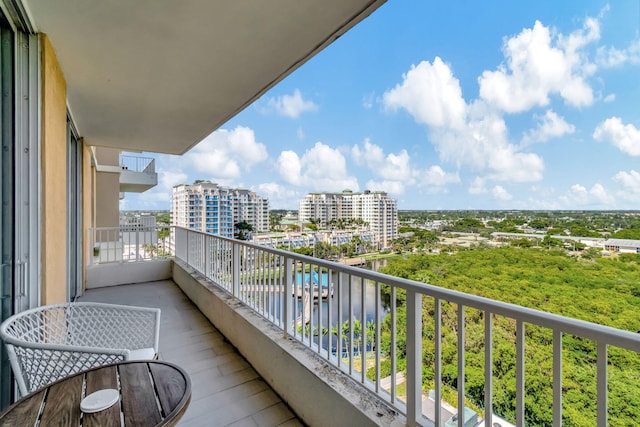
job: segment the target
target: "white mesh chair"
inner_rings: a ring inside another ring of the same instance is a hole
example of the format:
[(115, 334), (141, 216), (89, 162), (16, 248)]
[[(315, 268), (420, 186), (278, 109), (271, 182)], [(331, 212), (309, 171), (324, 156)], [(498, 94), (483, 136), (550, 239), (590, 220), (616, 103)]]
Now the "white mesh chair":
[(143, 360), (156, 358), (158, 354), (160, 309), (85, 302), (78, 302), (45, 306), (21, 312), (5, 320), (0, 327), (0, 334), (6, 345), (11, 365), (22, 396), (54, 381), (80, 371), (94, 367), (125, 360)]

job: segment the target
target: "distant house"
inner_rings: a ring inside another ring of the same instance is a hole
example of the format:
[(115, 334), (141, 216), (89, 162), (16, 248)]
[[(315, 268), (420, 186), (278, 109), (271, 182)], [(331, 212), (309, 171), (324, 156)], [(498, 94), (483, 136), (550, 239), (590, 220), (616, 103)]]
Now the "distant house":
[[(552, 235), (549, 237), (561, 240), (565, 242), (578, 242), (584, 244), (588, 247), (603, 248), (605, 244), (606, 239), (597, 237), (586, 237), (562, 235)], [(507, 240), (525, 238), (536, 241), (541, 240), (546, 235), (537, 233), (518, 233), (498, 232), (494, 232), (490, 234), (494, 240), (502, 239)], [(616, 240), (615, 238), (610, 240)]]
[(605, 250), (614, 252), (627, 253), (636, 253), (640, 254), (640, 240), (622, 239), (608, 239), (605, 243)]

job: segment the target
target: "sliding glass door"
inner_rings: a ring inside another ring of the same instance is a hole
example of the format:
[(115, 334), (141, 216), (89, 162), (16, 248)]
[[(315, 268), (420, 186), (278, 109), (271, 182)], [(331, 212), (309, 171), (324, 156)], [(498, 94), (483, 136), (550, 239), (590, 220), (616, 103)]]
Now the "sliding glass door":
[[(0, 177), (0, 288), (1, 292), (0, 315), (1, 320), (8, 318), (13, 312), (13, 294), (14, 226), (14, 113), (15, 109), (14, 102), (14, 56), (15, 34), (0, 10), (0, 67), (1, 71), (0, 84), (0, 118), (1, 122)], [(10, 368), (6, 352), (3, 347), (0, 365), (0, 403), (3, 408), (10, 402), (12, 385)]]
[[(0, 10), (0, 211), (0, 322), (14, 313), (40, 305), (40, 234), (40, 182), (41, 178), (40, 165), (39, 117), (39, 60), (38, 37), (12, 25), (13, 21)], [(6, 351), (3, 345), (0, 351), (0, 407), (4, 407), (11, 402), (13, 383)]]

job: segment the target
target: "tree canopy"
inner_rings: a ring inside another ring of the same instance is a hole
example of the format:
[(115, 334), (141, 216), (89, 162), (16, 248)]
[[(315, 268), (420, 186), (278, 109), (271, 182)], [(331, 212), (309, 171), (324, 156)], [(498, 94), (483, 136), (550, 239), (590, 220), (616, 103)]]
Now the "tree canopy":
[[(636, 255), (587, 259), (569, 257), (564, 251), (514, 248), (489, 249), (459, 252), (453, 255), (415, 255), (391, 261), (381, 272), (443, 287), (635, 332), (640, 330), (640, 258)], [(596, 396), (595, 391), (595, 346), (592, 341), (565, 334), (563, 341), (563, 415), (565, 425), (593, 425), (595, 421)], [(552, 425), (552, 332), (541, 327), (526, 325), (526, 361), (525, 376), (527, 425)], [(640, 418), (640, 354), (609, 347), (609, 425), (638, 425)], [(513, 421), (515, 404), (515, 321), (494, 315), (494, 386), (495, 412)], [(484, 393), (484, 313), (470, 308), (465, 311), (465, 373), (466, 393), (472, 403), (481, 409)], [(456, 336), (457, 312), (455, 304), (443, 302), (442, 308), (443, 384), (455, 388), (457, 383), (457, 349)], [(434, 338), (433, 333), (433, 301), (427, 298), (423, 302), (423, 382), (428, 388), (433, 381)], [(403, 330), (405, 312), (403, 292), (398, 292), (397, 343), (399, 358), (403, 360), (406, 341)], [(381, 336), (381, 352), (390, 354), (390, 321), (387, 317)]]

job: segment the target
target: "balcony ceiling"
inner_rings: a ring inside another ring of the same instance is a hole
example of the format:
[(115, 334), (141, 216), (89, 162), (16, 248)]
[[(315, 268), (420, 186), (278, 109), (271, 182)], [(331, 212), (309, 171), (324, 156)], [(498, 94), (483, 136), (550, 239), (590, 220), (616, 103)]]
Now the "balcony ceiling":
[(184, 153), (345, 32), (379, 7), (386, 0), (334, 0), (312, 1), (290, 0), (236, 0), (232, 1), (192, 0), (113, 0), (91, 1), (63, 0), (23, 0), (38, 31), (48, 34), (67, 82), (68, 104), (79, 131), (89, 144), (130, 150), (180, 154)]

